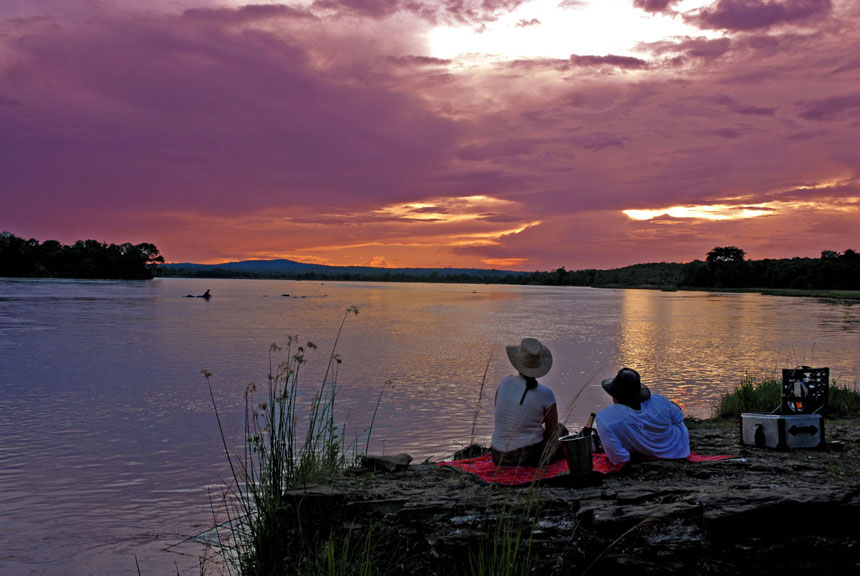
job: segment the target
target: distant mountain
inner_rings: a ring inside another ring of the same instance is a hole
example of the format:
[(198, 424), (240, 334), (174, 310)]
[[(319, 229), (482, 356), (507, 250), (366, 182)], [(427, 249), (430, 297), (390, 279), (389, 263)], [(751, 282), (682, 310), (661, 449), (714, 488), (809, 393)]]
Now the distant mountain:
[(492, 269), (458, 268), (383, 268), (352, 266), (332, 266), (302, 263), (286, 259), (276, 259), (274, 260), (249, 260), (216, 264), (176, 263), (166, 264), (161, 267), (163, 275), (178, 276), (186, 273), (196, 276), (223, 276), (245, 275), (262, 277), (299, 276), (317, 274), (327, 276), (344, 276), (348, 277), (361, 276), (379, 277), (384, 276), (410, 276), (414, 277), (433, 276), (457, 276), (498, 277), (525, 274), (522, 272)]

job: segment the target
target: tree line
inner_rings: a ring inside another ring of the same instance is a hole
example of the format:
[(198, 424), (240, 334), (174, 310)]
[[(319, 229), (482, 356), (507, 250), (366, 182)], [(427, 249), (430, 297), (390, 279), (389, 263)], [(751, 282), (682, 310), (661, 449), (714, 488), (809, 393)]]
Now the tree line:
[(780, 259), (745, 260), (745, 251), (734, 246), (716, 247), (708, 253), (705, 260), (697, 260), (687, 263), (662, 263), (640, 264), (609, 270), (599, 270), (593, 269), (570, 271), (560, 268), (553, 272), (536, 272), (527, 274), (524, 279), (530, 283), (560, 285), (595, 286), (650, 286), (668, 288), (756, 288), (822, 290), (860, 290), (860, 254), (850, 249), (840, 252), (828, 250), (822, 252), (820, 258), (799, 257)]
[(200, 269), (158, 268), (165, 261), (154, 244), (108, 244), (91, 240), (79, 241), (67, 246), (51, 239), (40, 244), (36, 239), (25, 240), (5, 232), (0, 235), (0, 276), (124, 279), (150, 279), (153, 275), (210, 278), (277, 278), (301, 280), (407, 282), (551, 285), (563, 286), (693, 288), (758, 288), (816, 290), (860, 290), (860, 254), (848, 248), (842, 252), (827, 250), (818, 258), (800, 257), (780, 259), (747, 260), (745, 251), (735, 246), (719, 246), (708, 252), (705, 259), (684, 263), (646, 263), (611, 269), (588, 269), (569, 271), (563, 267), (553, 271), (515, 272), (503, 275), (495, 274), (434, 272), (419, 275), (393, 269), (355, 272), (347, 271), (242, 272), (215, 268)]
[(513, 284), (610, 287), (654, 287), (680, 289), (691, 288), (753, 288), (851, 290), (860, 290), (860, 258), (856, 252), (850, 249), (843, 252), (824, 251), (820, 258), (805, 258), (746, 260), (744, 251), (734, 246), (714, 247), (704, 260), (697, 260), (687, 263), (653, 263), (639, 264), (613, 269), (588, 269), (569, 271), (563, 267), (553, 271), (516, 272), (504, 275), (496, 274), (465, 273), (452, 274), (441, 271), (418, 275), (396, 270), (382, 269), (371, 271), (268, 271), (262, 272), (228, 270), (216, 267), (201, 269), (163, 268), (158, 273), (163, 276), (211, 278), (259, 278), (305, 280), (449, 283)]
[(0, 277), (37, 277), (103, 279), (152, 279), (158, 264), (165, 262), (155, 245), (150, 243), (130, 244), (109, 244), (91, 240), (78, 241), (71, 245), (64, 245), (55, 240), (48, 240), (42, 243), (32, 238), (27, 241), (4, 231), (0, 236)]

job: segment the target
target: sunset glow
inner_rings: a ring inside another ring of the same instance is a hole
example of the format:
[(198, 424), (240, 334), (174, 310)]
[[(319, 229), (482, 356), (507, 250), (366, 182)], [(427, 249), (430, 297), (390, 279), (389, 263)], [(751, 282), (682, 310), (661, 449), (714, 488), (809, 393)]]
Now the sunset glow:
[(495, 208), (510, 206), (514, 202), (496, 199), (481, 195), (454, 198), (440, 198), (429, 201), (386, 206), (373, 212), (378, 215), (406, 220), (415, 220), (445, 223), (452, 223), (482, 219), (488, 216), (486, 211)]
[[(602, 0), (598, 2), (561, 2), (557, 0), (538, 0), (525, 2), (497, 19), (480, 25), (437, 26), (428, 35), (430, 53), (433, 57), (451, 59), (475, 54), (490, 55), (511, 59), (532, 58), (553, 58), (568, 59), (572, 54), (637, 56), (639, 44), (659, 41), (669, 37), (681, 37), (694, 34), (718, 38), (719, 33), (700, 30), (685, 23), (683, 19), (662, 13), (650, 14), (634, 7), (630, 0)], [(707, 4), (701, 1), (689, 1), (682, 4), (684, 12)]]
[(752, 258), (816, 256), (823, 250), (860, 249), (860, 65), (860, 4), (853, 0), (537, 0), (507, 3), (477, 1), (413, 3), (342, 1), (153, 0), (143, 3), (120, 0), (6, 0), (0, 8), (0, 231), (43, 241), (153, 242), (169, 262), (215, 263), (235, 260), (283, 258), (319, 264), (396, 267), (607, 268), (642, 262), (694, 260), (718, 245), (737, 244)]

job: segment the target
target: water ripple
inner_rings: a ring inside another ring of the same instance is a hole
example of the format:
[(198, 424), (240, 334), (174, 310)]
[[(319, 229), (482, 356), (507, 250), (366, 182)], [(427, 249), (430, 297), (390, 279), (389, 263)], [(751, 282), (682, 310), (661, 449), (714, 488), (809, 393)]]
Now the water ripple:
[[(265, 384), (269, 368), (269, 345), (296, 334), (319, 345), (304, 367), (299, 400), (305, 408), (324, 373), (336, 330), (346, 308), (357, 303), (361, 314), (347, 320), (339, 345), (337, 421), (347, 421), (346, 437), (362, 448), (368, 441), (366, 430), (382, 387), (386, 387), (369, 442), (372, 452), (409, 453), (417, 460), (444, 457), (472, 441), (487, 443), (492, 431), (492, 399), (496, 384), (511, 371), (503, 348), (527, 335), (538, 337), (554, 351), (554, 369), (542, 380), (555, 391), (563, 420), (574, 427), (609, 401), (598, 382), (626, 364), (638, 368), (649, 386), (681, 404), (689, 415), (707, 416), (716, 400), (748, 373), (762, 375), (802, 363), (828, 365), (835, 380), (857, 382), (860, 307), (748, 294), (714, 294), (568, 288), (170, 279), (146, 282), (0, 281), (0, 532), (4, 535), (0, 574), (134, 574), (136, 555), (145, 574), (175, 573), (175, 561), (183, 574), (197, 573), (197, 548), (187, 557), (163, 551), (211, 525), (210, 493), (218, 499), (229, 476), (202, 371), (208, 369), (230, 444), (239, 446), (243, 427), (244, 391), (249, 383)], [(210, 288), (214, 296), (210, 302), (183, 297)], [(483, 392), (480, 382), (490, 360)], [(285, 293), (307, 298), (282, 298)]]

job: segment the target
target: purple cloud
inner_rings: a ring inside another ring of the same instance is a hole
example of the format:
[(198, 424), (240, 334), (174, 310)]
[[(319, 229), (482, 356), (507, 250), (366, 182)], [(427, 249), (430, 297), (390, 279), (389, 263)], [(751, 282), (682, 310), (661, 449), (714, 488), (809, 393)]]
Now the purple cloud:
[(316, 0), (311, 8), (324, 10), (328, 9), (342, 11), (359, 15), (377, 18), (391, 15), (400, 10), (402, 6), (399, 0)]
[(458, 153), (459, 157), (465, 160), (474, 161), (478, 161), (520, 157), (531, 153), (535, 146), (535, 142), (520, 140), (511, 140), (509, 141), (500, 141), (487, 145), (469, 144), (462, 147)]
[(541, 24), (540, 20), (534, 18), (530, 20), (521, 19), (516, 25), (516, 27), (523, 28)]
[(707, 131), (705, 134), (718, 136), (722, 138), (731, 139), (739, 138), (749, 133), (749, 129), (744, 129), (728, 127), (723, 128), (718, 128)]
[(622, 135), (598, 133), (594, 133), (581, 138), (582, 142), (582, 147), (591, 151), (600, 151), (611, 148), (623, 148), (631, 138)]
[(540, 59), (528, 59), (514, 60), (507, 63), (501, 64), (502, 67), (513, 70), (519, 69), (533, 71), (548, 70), (563, 71), (567, 70), (571, 67), (571, 63), (569, 59), (553, 59), (544, 58)]
[(669, 11), (670, 6), (678, 3), (682, 0), (634, 0), (633, 5), (635, 7), (651, 13), (661, 13)]
[[(524, 262), (525, 269), (619, 265), (644, 261), (701, 258), (719, 237), (733, 237), (751, 256), (816, 254), (816, 242), (793, 240), (795, 214), (780, 211), (746, 222), (631, 221), (621, 210), (737, 202), (751, 205), (799, 195), (820, 206), (857, 197), (857, 185), (825, 186), (860, 173), (860, 143), (855, 136), (860, 95), (853, 87), (859, 43), (856, 12), (839, 12), (844, 21), (803, 20), (815, 30), (734, 34), (732, 38), (669, 38), (641, 47), (657, 57), (654, 61), (615, 55), (491, 62), (464, 68), (426, 52), (427, 19), (384, 17), (393, 4), (346, 4), (313, 13), (279, 7), (196, 10), (156, 16), (117, 14), (81, 20), (5, 22), (0, 48), (0, 230), (40, 238), (154, 241), (170, 259), (198, 260), (271, 253), (280, 246), (318, 249), (311, 257), (324, 259), (333, 244), (345, 245), (342, 262), (359, 263), (380, 255), (395, 264), (417, 264), (425, 245), (456, 234), (458, 242), (491, 229), (504, 235), (463, 248), (434, 247), (433, 263), (479, 265), (483, 260)], [(473, 196), (499, 200), (474, 220), (403, 222), (381, 208)], [(492, 16), (514, 4), (465, 1), (432, 6), (434, 16), (449, 21)], [(860, 223), (855, 212), (842, 209), (824, 215), (835, 232), (824, 248), (840, 247)], [(386, 251), (401, 241), (404, 261)], [(419, 5), (403, 3), (396, 10), (418, 14)]]
[(808, 120), (834, 120), (845, 119), (846, 116), (856, 116), (860, 110), (860, 93), (849, 94), (807, 101), (801, 101), (796, 104), (800, 109), (800, 116)]
[[(407, 96), (311, 69), (307, 53), (284, 38), (258, 31), (235, 34), (215, 21), (184, 16), (173, 20), (96, 21), (83, 28), (46, 31), (19, 39), (15, 49), (21, 59), (6, 70), (6, 79), (15, 79), (9, 98), (23, 103), (0, 117), (0, 131), (11, 149), (0, 156), (0, 171), (7, 174), (8, 189), (33, 190), (29, 203), (50, 204), (83, 192), (104, 208), (125, 206), (132, 195), (148, 196), (160, 208), (174, 211), (203, 206), (208, 211), (246, 210), (265, 207), (275, 195), (298, 202), (306, 194), (324, 194), (333, 201), (356, 203), (358, 189), (396, 198), (411, 173), (446, 149), (455, 128), (450, 122), (427, 113)], [(367, 167), (386, 165), (384, 172)]]
[(713, 97), (713, 102), (721, 105), (732, 111), (743, 115), (766, 116), (773, 116), (777, 109), (776, 107), (748, 105), (739, 103), (737, 100), (729, 96), (723, 96)]
[(803, 23), (804, 21), (817, 19), (829, 13), (832, 9), (832, 0), (718, 0), (716, 4), (702, 10), (697, 14), (684, 18), (703, 29), (720, 29), (732, 31), (746, 31), (764, 29), (783, 24)]
[(408, 55), (404, 56), (388, 56), (387, 61), (397, 66), (408, 67), (423, 67), (444, 66), (449, 65), (452, 61), (448, 59), (443, 59), (423, 56)]
[(429, 22), (436, 23), (444, 22), (466, 24), (479, 24), (497, 20), (500, 15), (511, 12), (522, 4), (525, 0), (445, 0), (440, 3), (424, 2), (416, 0), (315, 0), (310, 10), (327, 10), (342, 14), (346, 14), (378, 19), (385, 18), (400, 12), (410, 13)]
[(633, 70), (640, 69), (644, 69), (648, 67), (648, 62), (639, 58), (615, 55), (598, 56), (592, 55), (571, 55), (570, 60), (576, 66), (588, 67), (609, 66), (624, 69), (629, 69)]
[(317, 18), (311, 12), (285, 5), (255, 5), (251, 4), (234, 9), (226, 8), (194, 8), (185, 10), (183, 14), (186, 18), (236, 24), (271, 20), (281, 18)]
[(732, 40), (728, 37), (713, 39), (708, 39), (703, 37), (693, 38), (688, 37), (678, 41), (663, 41), (641, 44), (640, 48), (651, 51), (656, 55), (679, 54), (684, 57), (711, 61), (724, 55), (732, 49)]

